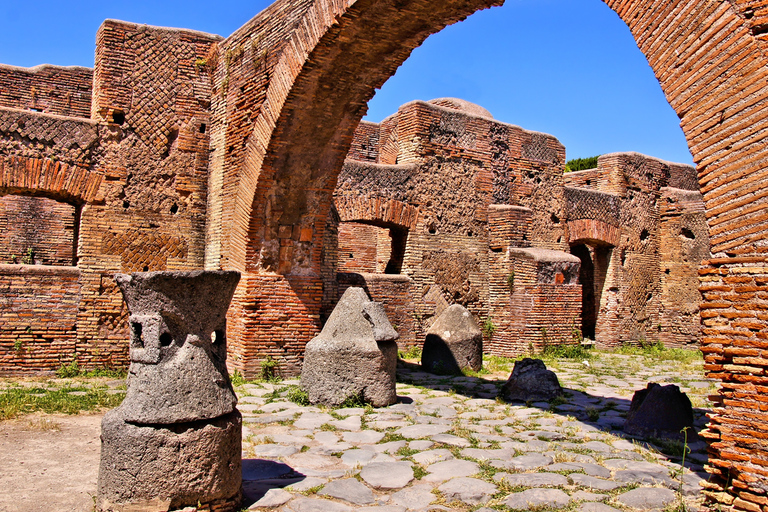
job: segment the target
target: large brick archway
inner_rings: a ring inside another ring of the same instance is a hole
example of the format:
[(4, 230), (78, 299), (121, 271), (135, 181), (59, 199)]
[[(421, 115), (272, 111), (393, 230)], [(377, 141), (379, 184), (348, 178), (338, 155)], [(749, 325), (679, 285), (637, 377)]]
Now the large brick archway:
[[(429, 34), (499, 0), (357, 0), (281, 0), (219, 45), (212, 77), (218, 91), (212, 107), (214, 119), (226, 120), (212, 138), (207, 266), (245, 271), (230, 316), (235, 364), (248, 374), (254, 370), (240, 363), (251, 356), (272, 355), (290, 365), (299, 362), (294, 356), (317, 330), (322, 292), (319, 271), (322, 232), (336, 178), (366, 104), (376, 90)], [(733, 486), (738, 505), (748, 508), (767, 503), (768, 450), (756, 440), (767, 436), (766, 415), (768, 317), (763, 313), (768, 283), (768, 193), (762, 183), (768, 175), (767, 156), (763, 149), (768, 132), (767, 9), (749, 0), (712, 1), (702, 0), (605, 0), (630, 29), (678, 116), (697, 166), (706, 205), (714, 258), (701, 268), (704, 330), (701, 346), (706, 355), (706, 371), (722, 380), (721, 404), (707, 434), (713, 451), (712, 471)]]

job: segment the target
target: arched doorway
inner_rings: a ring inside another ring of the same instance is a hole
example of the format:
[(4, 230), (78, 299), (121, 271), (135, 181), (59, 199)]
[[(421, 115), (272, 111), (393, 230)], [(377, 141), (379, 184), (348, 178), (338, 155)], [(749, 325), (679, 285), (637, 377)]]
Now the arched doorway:
[(593, 340), (597, 339), (598, 326), (601, 322), (601, 309), (603, 292), (613, 249), (612, 245), (596, 242), (580, 241), (571, 244), (571, 253), (581, 259), (581, 264), (579, 280), (582, 286), (582, 334), (586, 339)]

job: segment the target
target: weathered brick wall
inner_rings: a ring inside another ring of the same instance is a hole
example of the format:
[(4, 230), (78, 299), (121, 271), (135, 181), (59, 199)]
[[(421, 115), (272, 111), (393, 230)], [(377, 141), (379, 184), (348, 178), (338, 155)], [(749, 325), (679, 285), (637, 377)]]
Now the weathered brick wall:
[(580, 262), (576, 257), (560, 251), (531, 248), (516, 248), (510, 245), (504, 252), (491, 252), (490, 257), (492, 270), (489, 276), (491, 300), (489, 317), (496, 330), (484, 347), (489, 353), (503, 356), (540, 353), (546, 346), (579, 343), (580, 337), (581, 289), (578, 280)]
[(28, 375), (34, 372), (53, 372), (62, 365), (71, 362), (77, 348), (77, 318), (80, 301), (80, 271), (73, 267), (52, 267), (32, 265), (0, 265), (0, 345), (0, 375)]
[(23, 262), (28, 264), (35, 263), (46, 265), (71, 266), (75, 264), (76, 229), (79, 223), (78, 212), (75, 206), (45, 198), (8, 195), (0, 197), (0, 262), (18, 264)]
[(355, 132), (351, 147), (346, 158), (359, 161), (377, 162), (379, 158), (380, 128), (379, 124), (366, 121), (361, 121)]
[(48, 65), (42, 65), (31, 68), (14, 67), (0, 64), (0, 107), (28, 110), (69, 117), (90, 118), (92, 79), (94, 70), (81, 67), (64, 67)]
[(660, 228), (660, 266), (661, 292), (660, 339), (666, 346), (697, 345), (701, 335), (699, 308), (701, 301), (701, 294), (698, 289), (698, 269), (702, 262), (710, 257), (710, 245), (703, 200), (700, 192), (667, 187), (661, 189), (661, 196), (659, 200)]
[[(699, 262), (708, 256), (709, 246), (703, 213), (703, 202), (693, 179), (695, 172), (692, 167), (663, 161), (634, 153), (616, 153), (599, 157), (597, 169), (565, 174), (566, 213), (570, 244), (583, 260), (584, 333), (590, 336), (593, 329), (598, 345), (613, 346), (622, 343), (652, 343), (658, 341), (675, 346), (695, 341), (698, 330), (698, 295), (695, 276)], [(694, 190), (672, 189), (671, 183)], [(683, 229), (693, 237), (687, 242)]]
[[(77, 340), (75, 346), (60, 345), (59, 364), (77, 358), (82, 365), (124, 365), (127, 361), (127, 312), (112, 276), (117, 272), (204, 268), (208, 166), (210, 79), (199, 63), (219, 37), (176, 29), (164, 29), (108, 20), (98, 32), (92, 110), (94, 121), (0, 108), (0, 195), (40, 196), (69, 203), (76, 212), (60, 216), (65, 226), (42, 225), (38, 235), (56, 246), (60, 234), (69, 230), (69, 265), (76, 258), (71, 249), (76, 230), (78, 237), (78, 304), (76, 321), (65, 326)], [(32, 220), (24, 204), (41, 204), (50, 211), (53, 207), (49, 200), (26, 198), (17, 200), (14, 214)], [(48, 284), (40, 280), (38, 294), (44, 297), (49, 291)], [(21, 242), (14, 242), (1, 250), (8, 252)], [(50, 364), (40, 362), (39, 370), (50, 370)], [(28, 361), (24, 368), (33, 369), (36, 360)], [(9, 352), (5, 357), (12, 359), (18, 355)]]
[(0, 108), (0, 155), (7, 159), (11, 156), (29, 158), (51, 158), (67, 164), (91, 166), (94, 162), (94, 153), (97, 148), (100, 135), (98, 125), (92, 121), (21, 111), (13, 109)]
[(374, 226), (345, 222), (339, 225), (338, 270), (344, 272), (365, 272), (370, 273), (383, 272), (383, 268), (379, 270), (378, 232), (385, 229)]
[[(402, 273), (411, 279), (414, 301), (405, 304), (410, 317), (415, 323), (415, 340), (401, 334), (404, 343), (421, 343), (426, 330), (445, 307), (453, 303), (465, 305), (482, 324), (495, 310), (489, 295), (494, 278), (505, 280), (510, 270), (505, 267), (497, 277), (489, 264), (489, 245), (501, 251), (514, 237), (516, 245), (565, 249), (562, 176), (563, 148), (555, 138), (494, 121), (486, 110), (461, 100), (445, 98), (428, 102), (415, 101), (405, 105), (380, 125), (363, 124), (355, 137), (356, 142), (375, 139), (373, 127), (378, 127), (379, 162), (353, 160), (361, 151), (353, 146), (338, 180), (334, 198), (341, 220), (359, 219), (384, 225), (395, 216), (408, 227)], [(373, 269), (382, 258), (373, 233), (355, 235), (343, 224), (337, 229), (338, 268)], [(527, 350), (527, 342), (519, 341), (530, 334), (525, 328), (508, 335)], [(549, 293), (535, 286), (527, 292), (541, 300)], [(521, 353), (518, 346), (508, 342), (506, 356)], [(523, 206), (492, 205), (497, 197)], [(510, 317), (509, 308), (503, 308), (499, 316)], [(489, 224), (489, 214), (503, 219)], [(560, 342), (564, 339), (558, 332), (551, 339)], [(572, 343), (573, 337), (569, 327), (567, 340)], [(412, 211), (414, 215), (398, 213)]]

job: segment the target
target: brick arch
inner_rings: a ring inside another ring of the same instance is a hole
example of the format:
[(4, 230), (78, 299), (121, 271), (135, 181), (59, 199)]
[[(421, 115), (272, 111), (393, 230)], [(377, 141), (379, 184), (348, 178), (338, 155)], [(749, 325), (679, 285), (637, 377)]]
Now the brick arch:
[[(356, 1), (316, 0), (305, 11), (281, 48), (280, 58), (272, 70), (268, 90), (255, 120), (242, 164), (229, 192), (232, 201), (224, 215), (221, 266), (257, 272), (278, 270), (282, 273), (303, 273), (293, 267), (278, 269), (271, 262), (281, 259), (278, 250), (287, 247), (285, 240), (319, 246), (322, 240), (322, 229), (337, 175), (351, 142), (354, 131), (374, 93), (426, 37), (480, 9), (502, 4), (504, 0), (458, 0), (437, 3), (420, 0), (360, 0)], [(283, 4), (300, 6), (296, 1), (279, 1), (270, 8), (279, 13)], [(319, 265), (319, 250), (311, 250), (310, 264)]]
[(13, 194), (39, 196), (43, 196), (60, 201), (78, 205), (92, 202), (96, 199), (103, 177), (100, 173), (92, 172), (88, 168), (71, 164), (48, 158), (15, 157), (0, 157), (0, 195)]
[[(424, 38), (479, 8), (502, 2), (491, 0), (447, 0), (439, 3), (420, 0), (316, 0), (312, 3), (287, 0), (278, 4), (302, 10), (272, 70), (266, 95), (253, 122), (242, 164), (225, 186), (226, 203), (221, 216), (222, 235), (220, 266), (247, 271), (230, 317), (240, 322), (233, 335), (242, 337), (242, 346), (283, 336), (259, 331), (257, 310), (269, 310), (270, 304), (247, 298), (263, 285), (281, 289), (274, 305), (285, 306), (285, 295), (295, 298), (295, 311), (306, 319), (305, 331), (292, 338), (309, 338), (317, 326), (316, 299), (322, 230), (336, 178), (367, 100)], [(719, 314), (731, 307), (727, 294), (741, 293), (732, 283), (746, 282), (759, 287), (768, 282), (768, 207), (768, 189), (763, 185), (768, 175), (768, 155), (764, 150), (768, 129), (768, 43), (764, 35), (768, 11), (750, 0), (604, 0), (628, 26), (659, 81), (669, 103), (677, 113), (696, 165), (707, 211), (713, 253), (721, 256), (704, 264), (701, 271), (705, 301), (705, 325), (702, 349), (707, 355), (707, 370), (724, 381), (723, 395), (737, 397), (717, 414), (706, 436), (714, 442), (712, 472), (733, 484), (753, 509), (766, 498), (767, 489), (753, 484), (766, 480), (766, 450), (749, 439), (768, 433), (764, 420), (744, 426), (727, 407), (753, 408), (764, 396), (766, 382), (739, 368), (764, 343), (759, 335), (768, 330), (768, 323), (752, 312), (748, 322)], [(739, 428), (758, 432), (743, 439), (720, 440), (719, 431)], [(756, 299), (745, 294), (740, 309), (747, 310)]]
[[(266, 97), (254, 122), (244, 161), (236, 177), (230, 210), (223, 225), (226, 261), (222, 266), (251, 271), (270, 270), (261, 256), (267, 241), (279, 248), (281, 238), (318, 244), (322, 237), (321, 223), (330, 203), (328, 199), (354, 131), (375, 91), (427, 36), (483, 7), (500, 4), (502, 0), (458, 0), (436, 3), (417, 0), (360, 0), (353, 2), (316, 0), (303, 13), (272, 71)], [(768, 123), (761, 114), (768, 94), (764, 40), (755, 37), (766, 14), (757, 15), (746, 0), (736, 2), (696, 0), (681, 2), (630, 0), (606, 0), (607, 4), (624, 20), (654, 71), (667, 98), (679, 117), (700, 175), (700, 181), (710, 215), (713, 252), (740, 250), (768, 236), (768, 218), (762, 212), (768, 200), (760, 181), (768, 172), (761, 142), (768, 134)], [(731, 211), (735, 206), (744, 208), (738, 213)]]
[(343, 195), (335, 198), (334, 203), (341, 222), (361, 222), (390, 227), (394, 226), (410, 230), (416, 227), (418, 219), (419, 208), (400, 201), (378, 197), (356, 196)]
[(589, 219), (577, 219), (579, 220), (568, 221), (568, 228), (569, 242), (571, 245), (580, 243), (591, 244), (596, 243), (594, 242), (615, 246), (619, 245), (620, 239), (620, 229), (617, 227), (599, 220)]

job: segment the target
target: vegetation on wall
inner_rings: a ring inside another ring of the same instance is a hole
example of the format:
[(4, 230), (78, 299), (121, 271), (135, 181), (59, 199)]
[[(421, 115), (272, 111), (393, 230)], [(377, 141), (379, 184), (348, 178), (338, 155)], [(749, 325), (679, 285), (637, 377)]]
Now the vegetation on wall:
[(585, 158), (578, 158), (567, 160), (565, 168), (565, 172), (572, 172), (584, 170), (597, 168), (599, 155)]

